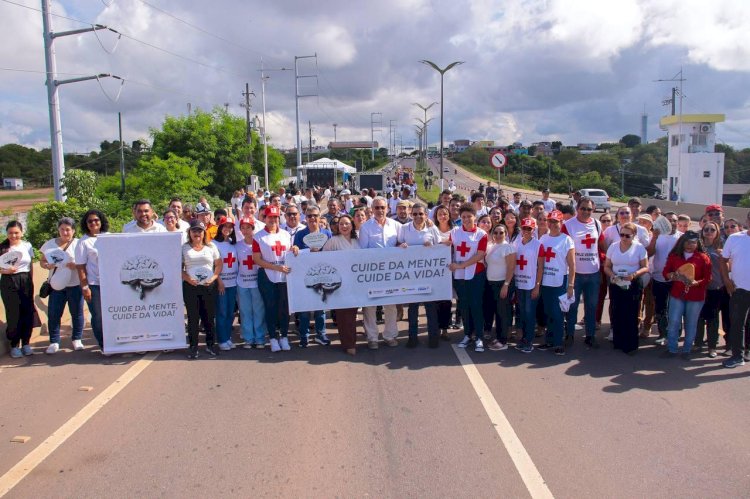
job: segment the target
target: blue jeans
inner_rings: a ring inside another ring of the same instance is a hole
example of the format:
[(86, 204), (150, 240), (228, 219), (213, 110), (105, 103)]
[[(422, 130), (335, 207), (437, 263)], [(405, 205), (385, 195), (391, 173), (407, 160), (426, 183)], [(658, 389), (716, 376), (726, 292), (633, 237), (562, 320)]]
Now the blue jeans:
[(234, 317), (235, 304), (237, 303), (237, 286), (226, 287), (223, 295), (217, 293), (216, 300), (216, 329), (217, 339), (219, 343), (224, 343), (231, 339), (232, 326)]
[(682, 353), (690, 353), (696, 335), (698, 319), (704, 303), (704, 301), (688, 301), (676, 298), (670, 294), (668, 309), (668, 327), (667, 342), (668, 350), (673, 353), (678, 353), (678, 341), (682, 324), (683, 316), (685, 325), (685, 338)]
[(581, 299), (581, 294), (583, 294), (584, 308), (585, 332), (587, 337), (594, 337), (596, 325), (596, 311), (601, 281), (601, 274), (598, 272), (588, 274), (575, 273), (574, 291), (575, 301), (566, 314), (567, 321), (566, 334), (573, 336), (577, 321), (578, 309)]
[(430, 338), (434, 337), (437, 338), (439, 333), (438, 329), (438, 319), (437, 306), (438, 302), (425, 302), (423, 303), (410, 303), (408, 306), (408, 318), (409, 338), (413, 338), (416, 339), (418, 335), (418, 312), (420, 304), (424, 306), (427, 321), (428, 337)]
[(541, 286), (541, 294), (543, 298), (546, 314), (548, 319), (547, 330), (545, 337), (547, 343), (552, 343), (554, 347), (559, 347), (563, 345), (563, 335), (564, 331), (563, 318), (563, 313), (560, 307), (559, 296), (567, 292), (567, 278), (565, 278), (562, 285), (558, 287), (545, 286)]
[(265, 345), (265, 308), (259, 288), (244, 288), (238, 286), (236, 290), (241, 321), (241, 334), (245, 342), (257, 345)]
[(82, 336), (84, 322), (83, 307), (84, 302), (81, 287), (79, 286), (71, 286), (61, 290), (52, 290), (49, 296), (48, 303), (48, 323), (50, 343), (60, 343), (60, 324), (63, 312), (67, 303), (71, 317), (72, 327), (72, 340), (80, 340)]
[(310, 314), (312, 313), (314, 318), (316, 335), (320, 336), (326, 333), (325, 326), (326, 315), (324, 310), (317, 310), (313, 312), (301, 312), (298, 314), (299, 322), (299, 326), (300, 344), (305, 346), (308, 342), (309, 330)]
[(527, 345), (532, 345), (535, 333), (536, 321), (536, 311), (538, 299), (532, 299), (532, 290), (515, 289), (516, 295), (520, 312), (521, 319), (523, 326), (523, 343)]
[(99, 346), (103, 347), (103, 331), (101, 305), (101, 293), (99, 285), (90, 285), (91, 297), (91, 301), (87, 302), (87, 304), (91, 317), (91, 325), (93, 334)]

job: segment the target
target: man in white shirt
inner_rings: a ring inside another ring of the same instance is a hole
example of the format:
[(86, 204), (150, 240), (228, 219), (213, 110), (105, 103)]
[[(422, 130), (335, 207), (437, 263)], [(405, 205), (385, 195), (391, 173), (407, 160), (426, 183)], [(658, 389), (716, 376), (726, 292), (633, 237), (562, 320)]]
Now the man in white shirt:
[[(727, 289), (731, 296), (730, 303), (730, 310), (731, 324), (729, 334), (729, 344), (732, 349), (732, 357), (723, 362), (723, 367), (732, 368), (744, 365), (746, 361), (750, 361), (750, 351), (745, 341), (744, 329), (750, 309), (750, 257), (750, 237), (749, 232), (741, 232), (729, 236), (724, 245), (722, 256), (722, 272), (728, 282)], [(727, 273), (727, 265), (731, 265), (731, 281)]]
[(542, 198), (541, 200), (544, 206), (544, 211), (550, 212), (556, 209), (556, 204), (554, 200), (550, 199), (550, 190), (546, 188), (542, 190)]
[(652, 291), (654, 298), (654, 322), (656, 322), (659, 336), (655, 343), (662, 346), (666, 345), (667, 333), (667, 306), (672, 283), (664, 278), (662, 272), (666, 264), (667, 258), (682, 233), (677, 230), (677, 215), (673, 212), (667, 212), (663, 214), (672, 226), (670, 234), (660, 234), (658, 230), (654, 230), (651, 240), (646, 249), (651, 262), (652, 280)]
[(401, 200), (400, 195), (400, 190), (394, 190), (392, 196), (388, 202), (388, 215), (396, 215), (396, 209), (398, 204)]
[[(362, 249), (376, 249), (397, 246), (401, 224), (386, 216), (387, 202), (384, 197), (376, 197), (373, 201), (373, 218), (362, 224), (359, 231), (359, 241)], [(393, 347), (398, 346), (397, 309), (396, 305), (383, 305), (385, 323), (383, 337), (387, 345)], [(364, 327), (368, 340), (368, 348), (377, 350), (379, 332), (376, 319), (376, 306), (363, 307)]]
[(123, 233), (149, 233), (166, 232), (166, 228), (162, 225), (156, 222), (154, 218), (154, 212), (150, 201), (146, 199), (142, 199), (135, 202), (133, 206), (133, 213), (134, 219), (123, 226)]
[(287, 207), (285, 214), (286, 219), (286, 223), (281, 225), (283, 229), (290, 233), (293, 240), (298, 230), (305, 228), (306, 226), (300, 222), (300, 210), (297, 206), (292, 204)]
[(521, 202), (521, 193), (516, 191), (513, 195), (513, 200), (508, 203), (510, 208), (517, 214), (518, 214)]
[[(187, 233), (189, 230), (189, 223), (184, 221), (182, 218), (183, 217), (182, 200), (178, 197), (173, 197), (170, 201), (168, 208), (176, 212), (177, 218), (177, 223), (176, 227), (180, 230)], [(163, 219), (158, 221), (159, 224), (164, 225)]]

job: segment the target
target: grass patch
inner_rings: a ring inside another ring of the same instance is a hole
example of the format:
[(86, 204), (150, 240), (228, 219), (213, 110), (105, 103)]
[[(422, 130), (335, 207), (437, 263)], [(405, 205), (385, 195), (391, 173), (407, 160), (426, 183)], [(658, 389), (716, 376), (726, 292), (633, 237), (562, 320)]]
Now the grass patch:
[(415, 181), (417, 184), (417, 196), (426, 203), (432, 203), (436, 204), (438, 201), (440, 190), (439, 183), (434, 180), (431, 189), (424, 189), (424, 179), (426, 175), (427, 168), (419, 163), (415, 171)]
[(39, 199), (40, 201), (45, 200), (52, 200), (52, 195), (45, 196), (38, 193), (19, 193), (11, 191), (0, 191), (0, 201), (9, 201), (30, 200), (34, 200)]

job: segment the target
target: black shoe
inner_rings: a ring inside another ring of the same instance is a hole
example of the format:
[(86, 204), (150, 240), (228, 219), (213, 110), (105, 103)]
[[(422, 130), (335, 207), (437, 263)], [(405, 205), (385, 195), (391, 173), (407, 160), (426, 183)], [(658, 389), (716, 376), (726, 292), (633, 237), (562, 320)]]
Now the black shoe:
[(428, 347), (431, 348), (438, 348), (440, 343), (439, 337), (437, 336), (430, 336), (428, 340)]
[(188, 355), (188, 359), (193, 360), (197, 359), (198, 357), (198, 352), (197, 348), (190, 348)]
[(743, 358), (746, 362), (750, 362), (750, 350), (745, 350), (744, 353)]
[(543, 351), (546, 350), (553, 348), (553, 345), (549, 343), (543, 343), (536, 347), (536, 348)]
[(684, 352), (680, 354), (680, 357), (682, 360), (689, 361), (691, 360), (691, 354), (687, 352)]
[(726, 368), (734, 368), (739, 366), (743, 366), (745, 365), (745, 361), (743, 357), (731, 357), (723, 362), (722, 365)]
[(566, 352), (564, 347), (556, 347), (554, 350), (554, 354), (558, 356), (564, 356)]
[(675, 352), (671, 352), (668, 350), (666, 350), (660, 354), (658, 357), (668, 359), (675, 358), (679, 355)]
[(566, 335), (564, 340), (565, 346), (569, 347), (573, 346), (574, 342), (574, 335), (572, 334), (568, 335)]
[(214, 349), (215, 348), (214, 345), (207, 345), (205, 349), (206, 352), (209, 357), (214, 358), (218, 355)]
[(599, 345), (594, 336), (587, 336), (585, 340), (585, 344), (590, 348), (594, 349), (598, 349)]
[(407, 340), (406, 347), (409, 348), (416, 348), (419, 344), (419, 342), (417, 338), (413, 337), (409, 337), (408, 342)]

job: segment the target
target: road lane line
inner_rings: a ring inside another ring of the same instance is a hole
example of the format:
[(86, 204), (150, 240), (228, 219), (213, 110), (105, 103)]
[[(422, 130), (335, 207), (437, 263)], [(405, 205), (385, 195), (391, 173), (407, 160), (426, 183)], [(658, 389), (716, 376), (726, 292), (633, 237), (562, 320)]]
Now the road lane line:
[(493, 425), (505, 448), (512, 460), (532, 498), (554, 498), (552, 494), (531, 458), (473, 362), (465, 349), (452, 345), (453, 349)]
[(142, 372), (158, 357), (160, 353), (151, 353), (139, 360), (122, 375), (66, 422), (44, 441), (27, 455), (0, 478), (0, 497), (4, 496), (12, 489), (80, 428)]

